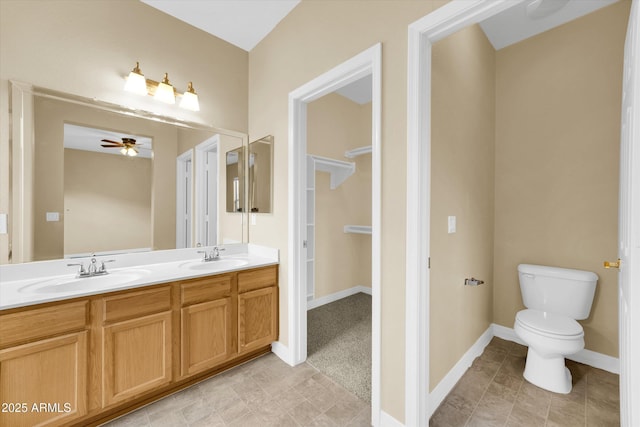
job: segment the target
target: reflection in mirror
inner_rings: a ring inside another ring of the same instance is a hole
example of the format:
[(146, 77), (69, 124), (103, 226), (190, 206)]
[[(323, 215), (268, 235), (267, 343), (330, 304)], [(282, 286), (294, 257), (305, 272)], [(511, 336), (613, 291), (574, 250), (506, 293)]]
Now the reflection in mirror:
[[(11, 236), (11, 243), (18, 256), (16, 262), (36, 261), (93, 254), (122, 253), (143, 250), (156, 250), (195, 246), (199, 243), (208, 245), (247, 242), (246, 222), (239, 213), (227, 214), (221, 202), (226, 196), (225, 176), (217, 171), (223, 168), (210, 163), (218, 153), (241, 149), (247, 140), (245, 134), (186, 123), (141, 112), (134, 113), (124, 108), (33, 87), (33, 92), (22, 92), (32, 96), (33, 124), (22, 124), (19, 117), (11, 117), (15, 129), (33, 129), (33, 154), (24, 153), (24, 172), (11, 184), (14, 190), (33, 203), (32, 210), (24, 210), (24, 234)], [(180, 224), (178, 219), (181, 209), (187, 210), (189, 220)], [(186, 159), (186, 169), (181, 166), (181, 159)], [(25, 240), (31, 232), (33, 238)]]
[(234, 150), (227, 151), (226, 156), (226, 188), (227, 192), (226, 199), (226, 208), (227, 212), (245, 212), (244, 197), (245, 192), (244, 187), (245, 182), (244, 177), (244, 147), (241, 147)]
[(248, 174), (249, 196), (249, 202), (250, 212), (255, 213), (272, 213), (272, 170), (273, 136), (267, 136), (249, 144)]
[[(130, 251), (150, 250), (152, 241), (149, 220), (152, 216), (151, 203), (152, 185), (152, 139), (147, 137), (86, 127), (64, 123), (64, 160), (63, 211), (64, 230), (63, 249), (65, 258), (70, 258), (111, 251), (115, 249)], [(45, 218), (49, 223), (60, 219), (59, 212), (47, 212)]]

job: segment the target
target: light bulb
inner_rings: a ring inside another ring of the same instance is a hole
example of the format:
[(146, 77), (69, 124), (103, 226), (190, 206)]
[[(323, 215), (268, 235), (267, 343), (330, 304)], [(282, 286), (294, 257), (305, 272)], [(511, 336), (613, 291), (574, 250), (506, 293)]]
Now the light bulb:
[(129, 74), (126, 80), (125, 86), (125, 90), (134, 93), (141, 95), (147, 95), (146, 80), (139, 67), (139, 63), (137, 62), (134, 68)]
[(182, 95), (182, 99), (180, 103), (180, 107), (186, 109), (193, 111), (199, 111), (199, 104), (198, 97), (193, 87), (192, 82), (189, 82), (188, 87), (184, 94)]
[(171, 85), (168, 79), (168, 73), (166, 73), (162, 81), (158, 86), (155, 93), (154, 98), (160, 101), (170, 104), (175, 104), (175, 98), (174, 89)]

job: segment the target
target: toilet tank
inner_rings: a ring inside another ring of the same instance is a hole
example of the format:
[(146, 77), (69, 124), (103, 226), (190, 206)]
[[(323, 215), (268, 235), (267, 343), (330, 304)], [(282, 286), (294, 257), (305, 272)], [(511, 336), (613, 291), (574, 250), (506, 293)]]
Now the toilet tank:
[(526, 308), (564, 315), (577, 320), (586, 319), (589, 315), (593, 300), (598, 277), (595, 273), (586, 271), (563, 268), (525, 264), (519, 264), (518, 273), (523, 302)]

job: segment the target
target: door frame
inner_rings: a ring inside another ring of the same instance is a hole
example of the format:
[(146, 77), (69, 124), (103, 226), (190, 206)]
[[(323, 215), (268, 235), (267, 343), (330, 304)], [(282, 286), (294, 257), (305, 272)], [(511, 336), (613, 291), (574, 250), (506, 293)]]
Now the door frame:
[(640, 356), (640, 295), (638, 287), (640, 283), (640, 121), (638, 117), (640, 110), (640, 32), (638, 28), (640, 21), (640, 1), (634, 0), (631, 7), (625, 42), (621, 128), (620, 175), (619, 202), (619, 225), (618, 256), (621, 262), (619, 273), (619, 326), (620, 356), (620, 419), (622, 427), (635, 426), (640, 423), (640, 409), (637, 404), (640, 394), (640, 368), (637, 363)]
[(382, 47), (378, 43), (289, 93), (288, 124), (288, 173), (289, 177), (288, 192), (289, 217), (288, 238), (289, 267), (287, 272), (288, 284), (288, 326), (289, 348), (286, 357), (289, 365), (296, 365), (305, 361), (307, 356), (307, 331), (306, 254), (305, 243), (307, 239), (307, 199), (306, 189), (307, 155), (307, 104), (317, 99), (368, 75), (372, 75), (372, 387), (371, 404), (373, 425), (379, 425), (380, 412), (381, 290), (381, 226), (381, 61)]
[[(176, 158), (176, 248), (190, 247), (193, 240), (193, 223), (192, 213), (194, 205), (193, 204), (193, 150), (189, 149)], [(186, 188), (182, 185), (184, 181), (184, 177), (187, 173), (187, 164), (190, 164), (189, 177), (189, 188)], [(189, 229), (185, 231), (184, 224), (185, 220), (189, 220)], [(187, 245), (183, 247), (182, 242), (187, 240)], [(188, 212), (184, 211), (183, 208), (188, 205)]]
[[(194, 232), (194, 240), (196, 244), (202, 243), (202, 246), (215, 246), (218, 242), (219, 221), (218, 214), (218, 210), (220, 202), (219, 197), (219, 187), (220, 179), (219, 156), (220, 136), (216, 134), (195, 146), (194, 171), (195, 192), (194, 197), (194, 216), (193, 220)], [(206, 245), (204, 241), (207, 237), (204, 231), (204, 225), (205, 221), (204, 214), (204, 206), (211, 195), (205, 191), (206, 187), (203, 174), (205, 161), (208, 153), (214, 153), (214, 160), (213, 165), (215, 177), (215, 182), (213, 199), (215, 200), (216, 209), (214, 209), (215, 217), (213, 222), (215, 227), (215, 243)]]
[[(430, 208), (431, 138), (431, 52), (432, 44), (470, 25), (478, 23), (524, 1), (520, 0), (453, 0), (445, 5), (410, 25), (408, 31), (408, 48), (407, 171), (406, 319), (405, 425), (425, 425), (435, 409), (429, 402), (429, 297), (430, 287), (429, 276)], [(635, 229), (640, 229), (640, 207), (635, 206)], [(636, 313), (640, 311), (640, 300), (637, 296), (633, 304)], [(633, 401), (630, 396), (621, 396), (622, 400)], [(639, 387), (636, 383), (634, 393), (640, 393)], [(640, 54), (636, 52), (635, 68)], [(636, 181), (634, 189), (640, 184)], [(637, 329), (639, 321), (634, 324)], [(636, 175), (635, 181), (640, 180)]]

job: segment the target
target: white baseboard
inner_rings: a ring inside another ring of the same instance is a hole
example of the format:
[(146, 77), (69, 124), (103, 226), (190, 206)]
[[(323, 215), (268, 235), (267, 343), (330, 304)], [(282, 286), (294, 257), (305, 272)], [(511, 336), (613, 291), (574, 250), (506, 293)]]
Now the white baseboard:
[(509, 341), (514, 342), (526, 346), (526, 344), (518, 337), (513, 328), (511, 328), (496, 324), (492, 324), (493, 336)]
[[(587, 349), (583, 349), (577, 353), (567, 356), (567, 359), (603, 370), (619, 375), (620, 369), (619, 359), (611, 356), (596, 352)], [(510, 328), (495, 324), (492, 324), (494, 336), (510, 341), (516, 342), (522, 345), (526, 345), (516, 334), (513, 328)]]
[(584, 349), (577, 353), (569, 356), (567, 358), (576, 362), (591, 366), (600, 369), (616, 374), (620, 375), (620, 366), (619, 359), (611, 356), (596, 352), (586, 349)]
[(471, 365), (476, 357), (480, 356), (493, 337), (493, 325), (490, 325), (488, 329), (484, 332), (440, 382), (429, 395), (429, 416), (430, 418), (438, 407)]
[(361, 292), (370, 295), (372, 294), (372, 290), (370, 287), (362, 286), (356, 286), (335, 293), (318, 298), (312, 300), (307, 302), (307, 310), (313, 309), (329, 303), (334, 302), (339, 300)]
[(380, 413), (380, 422), (379, 426), (382, 427), (405, 427), (404, 424), (399, 421), (392, 416), (385, 412), (381, 410)]

